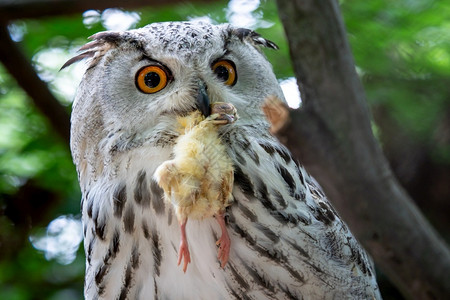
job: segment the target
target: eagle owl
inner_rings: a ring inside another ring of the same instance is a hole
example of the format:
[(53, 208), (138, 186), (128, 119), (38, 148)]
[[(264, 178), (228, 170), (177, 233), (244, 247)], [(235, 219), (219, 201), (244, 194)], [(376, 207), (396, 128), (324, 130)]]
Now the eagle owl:
[[(284, 98), (271, 66), (262, 53), (262, 47), (277, 48), (274, 44), (251, 30), (225, 25), (181, 22), (154, 23), (140, 29), (118, 32), (102, 32), (92, 36), (92, 41), (83, 46), (79, 55), (68, 61), (64, 67), (85, 58), (90, 60), (73, 104), (71, 138), (71, 148), (82, 192), (81, 204), (86, 258), (85, 299), (380, 299), (379, 292), (370, 260), (326, 198), (314, 180), (269, 131), (270, 125), (261, 107), (267, 97)], [(174, 158), (173, 150), (180, 135), (177, 120), (195, 111), (207, 112), (205, 103), (225, 102), (233, 105), (240, 116), (236, 122), (218, 127), (218, 135), (233, 166), (232, 200), (224, 213), (224, 222), (230, 241), (228, 263), (222, 268), (216, 243), (221, 233), (221, 227), (213, 217), (189, 221), (186, 231), (189, 240), (190, 264), (185, 274), (177, 265), (180, 233), (173, 206), (164, 201), (163, 191), (154, 179), (155, 170), (163, 163)]]

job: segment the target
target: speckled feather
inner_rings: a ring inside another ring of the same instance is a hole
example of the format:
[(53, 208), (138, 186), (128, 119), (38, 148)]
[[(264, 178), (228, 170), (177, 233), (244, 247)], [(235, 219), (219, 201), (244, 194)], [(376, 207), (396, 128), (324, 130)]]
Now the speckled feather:
[[(269, 126), (260, 107), (268, 95), (284, 99), (270, 65), (263, 56), (260, 46), (275, 48), (274, 44), (251, 31), (224, 25), (181, 23), (159, 23), (132, 31), (99, 33), (66, 66), (84, 58), (90, 58), (88, 67), (80, 86), (73, 106), (71, 147), (83, 195), (82, 206), (86, 260), (85, 299), (380, 299), (379, 292), (370, 260), (315, 182), (291, 156), (288, 150), (268, 133)], [(172, 147), (177, 137), (176, 118), (194, 110), (199, 81), (206, 83), (211, 100), (233, 103), (241, 117), (232, 127), (219, 133), (234, 166), (234, 202), (227, 209), (227, 221), (232, 245), (228, 265), (221, 270), (215, 244), (220, 230), (214, 219), (191, 221), (188, 231), (192, 261), (186, 275), (177, 266), (177, 249), (179, 230), (172, 207), (164, 202), (162, 191), (152, 178), (155, 168), (172, 157)], [(147, 64), (161, 64), (171, 71), (173, 78), (163, 91), (150, 95), (138, 92), (134, 82), (136, 72)], [(234, 87), (225, 87), (210, 69), (217, 59), (231, 59), (236, 65), (238, 80)]]

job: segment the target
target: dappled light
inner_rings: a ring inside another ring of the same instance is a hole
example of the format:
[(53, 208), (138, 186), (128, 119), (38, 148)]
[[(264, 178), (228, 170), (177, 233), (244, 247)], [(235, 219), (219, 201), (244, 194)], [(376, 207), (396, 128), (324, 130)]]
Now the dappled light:
[[(397, 177), (445, 240), (450, 241), (449, 197), (450, 159), (450, 37), (449, 5), (442, 1), (410, 1), (395, 4), (386, 0), (364, 1), (345, 0), (340, 3), (359, 78), (363, 83), (374, 122), (377, 137)], [(81, 299), (84, 270), (83, 235), (79, 203), (81, 195), (67, 142), (55, 128), (52, 117), (43, 113), (4, 66), (0, 66), (0, 299)], [(77, 87), (87, 66), (83, 61), (60, 71), (61, 66), (78, 52), (92, 34), (106, 30), (121, 31), (140, 27), (153, 22), (180, 20), (218, 24), (228, 22), (234, 25), (253, 29), (280, 46), (279, 51), (264, 48), (264, 53), (273, 65), (274, 71), (289, 106), (294, 109), (302, 108), (302, 99), (292, 67), (290, 54), (282, 25), (278, 17), (275, 2), (270, 0), (231, 1), (194, 3), (181, 1), (177, 5), (123, 9), (87, 10), (76, 15), (64, 15), (39, 19), (21, 19), (10, 21), (7, 27), (10, 37), (31, 63), (41, 80), (45, 82), (57, 101), (51, 105), (62, 106), (68, 117)], [(383, 276), (379, 284), (387, 299), (402, 299), (397, 290)], [(24, 270), (30, 273), (24, 276)]]
[(301, 103), (301, 99), (299, 90), (296, 79), (295, 77), (291, 77), (280, 81), (280, 86), (282, 90), (289, 107), (296, 109), (300, 107)]
[(52, 91), (59, 96), (59, 100), (65, 105), (69, 105), (73, 100), (77, 87), (77, 85), (73, 82), (80, 82), (81, 79), (86, 67), (85, 63), (77, 64), (71, 68), (70, 72), (59, 72), (60, 68), (66, 61), (72, 57), (79, 47), (77, 46), (69, 49), (59, 48), (44, 48), (40, 50), (34, 55), (32, 59), (35, 68), (42, 80), (48, 83)]
[(60, 263), (64, 265), (70, 264), (75, 260), (78, 249), (82, 240), (82, 227), (80, 218), (76, 218), (69, 216), (60, 216), (49, 223), (44, 234), (36, 234), (30, 236), (30, 241), (36, 249), (43, 252), (47, 260), (55, 259)]

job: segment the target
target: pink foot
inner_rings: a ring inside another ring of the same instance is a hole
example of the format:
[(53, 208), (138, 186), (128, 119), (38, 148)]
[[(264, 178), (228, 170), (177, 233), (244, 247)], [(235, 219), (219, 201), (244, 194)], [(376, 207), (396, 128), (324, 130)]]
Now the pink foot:
[(189, 249), (187, 240), (186, 235), (186, 229), (185, 231), (187, 220), (183, 222), (182, 223), (180, 227), (181, 229), (181, 239), (178, 254), (178, 260), (177, 264), (180, 265), (184, 257), (183, 269), (184, 274), (185, 273), (187, 269), (188, 264), (191, 262)]
[(221, 264), (221, 266), (223, 269), (226, 265), (228, 261), (230, 251), (230, 247), (231, 243), (225, 223), (224, 216), (223, 214), (219, 214), (221, 215), (216, 215), (216, 218), (220, 226), (222, 233), (221, 237), (220, 238), (216, 243), (219, 247), (218, 254), (218, 258)]

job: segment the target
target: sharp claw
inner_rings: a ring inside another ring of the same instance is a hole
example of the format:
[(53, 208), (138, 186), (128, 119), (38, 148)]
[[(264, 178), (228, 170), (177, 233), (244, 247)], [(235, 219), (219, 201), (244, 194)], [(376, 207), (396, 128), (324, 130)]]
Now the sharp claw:
[(212, 115), (209, 117), (212, 122), (217, 125), (222, 125), (231, 124), (235, 122), (238, 118), (238, 116), (235, 107), (230, 103), (217, 102), (212, 104), (211, 105), (211, 109)]
[(234, 117), (231, 115), (226, 114), (222, 116), (227, 120), (228, 120), (228, 123), (230, 123), (234, 122)]
[(213, 124), (220, 125), (232, 124), (233, 123), (237, 120), (236, 119), (234, 116), (226, 114), (221, 114), (214, 117), (210, 118), (210, 120)]

